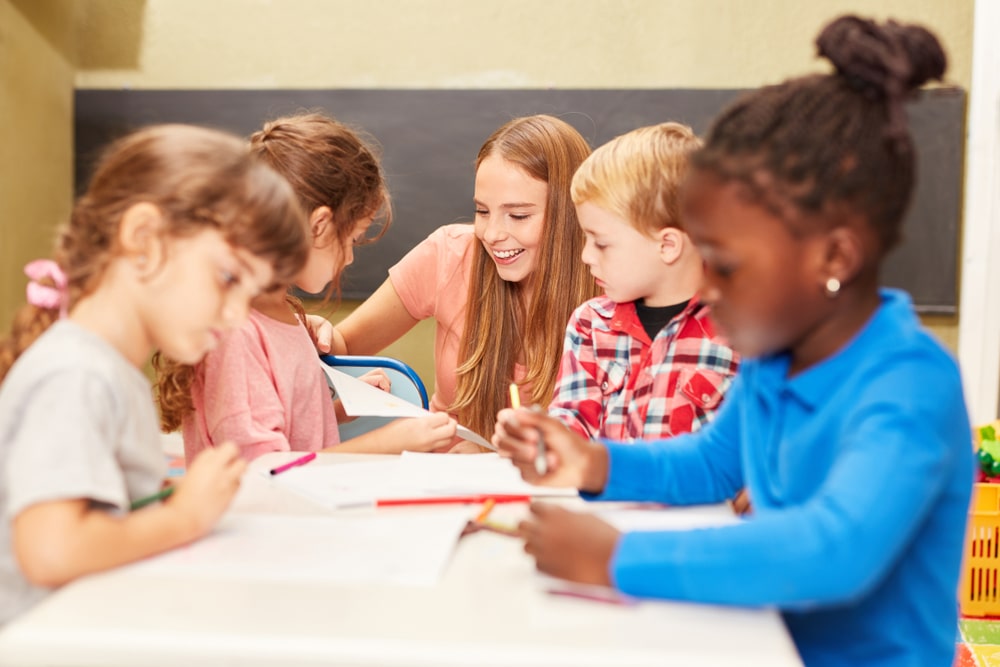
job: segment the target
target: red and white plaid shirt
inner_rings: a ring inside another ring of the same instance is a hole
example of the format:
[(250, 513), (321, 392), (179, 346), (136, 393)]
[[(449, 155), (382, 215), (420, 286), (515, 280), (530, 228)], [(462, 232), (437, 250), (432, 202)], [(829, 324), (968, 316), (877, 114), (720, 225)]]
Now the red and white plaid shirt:
[(617, 303), (603, 296), (592, 299), (576, 309), (568, 324), (559, 376), (549, 413), (586, 437), (620, 440), (663, 438), (696, 430), (709, 421), (732, 382), (738, 366), (738, 355), (718, 333), (709, 317), (709, 307), (696, 297), (651, 340), (638, 319), (634, 302)]

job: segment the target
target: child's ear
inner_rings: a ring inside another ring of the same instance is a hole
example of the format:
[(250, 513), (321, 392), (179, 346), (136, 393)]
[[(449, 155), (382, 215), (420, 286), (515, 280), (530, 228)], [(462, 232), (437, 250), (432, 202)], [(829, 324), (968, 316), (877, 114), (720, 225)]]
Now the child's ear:
[(336, 236), (335, 231), (333, 214), (330, 208), (326, 206), (320, 206), (313, 210), (309, 218), (309, 225), (314, 247), (326, 247)]
[(668, 265), (672, 264), (678, 260), (683, 252), (686, 244), (688, 241), (686, 235), (677, 228), (668, 227), (660, 230), (656, 235), (660, 242), (660, 256), (663, 262)]
[(150, 202), (141, 202), (128, 207), (122, 216), (118, 231), (118, 244), (127, 260), (132, 264), (141, 278), (149, 275), (161, 265), (165, 256), (164, 239), (165, 221), (161, 210)]
[(830, 278), (834, 278), (842, 285), (846, 285), (856, 277), (863, 267), (866, 255), (864, 242), (854, 227), (845, 225), (836, 227), (829, 231), (826, 236), (826, 250), (819, 278), (823, 286)]

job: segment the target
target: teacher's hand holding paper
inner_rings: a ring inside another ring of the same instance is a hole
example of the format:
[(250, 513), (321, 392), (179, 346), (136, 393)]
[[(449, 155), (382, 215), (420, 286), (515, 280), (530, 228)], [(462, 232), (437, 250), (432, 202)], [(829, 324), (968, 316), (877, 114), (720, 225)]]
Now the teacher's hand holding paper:
[[(502, 456), (509, 458), (520, 471), (524, 480), (533, 484), (552, 486), (570, 486), (586, 492), (595, 493), (602, 491), (606, 483), (608, 462), (606, 449), (598, 443), (594, 443), (571, 431), (561, 422), (548, 416), (543, 412), (524, 408), (501, 410), (498, 414), (492, 442)], [(545, 444), (546, 465), (544, 474), (539, 474), (537, 459), (539, 444), (543, 439)]]

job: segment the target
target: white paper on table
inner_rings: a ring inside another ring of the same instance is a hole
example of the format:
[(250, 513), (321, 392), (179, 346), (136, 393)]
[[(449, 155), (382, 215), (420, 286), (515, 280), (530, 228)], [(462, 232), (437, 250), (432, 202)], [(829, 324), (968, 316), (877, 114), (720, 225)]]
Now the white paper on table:
[(403, 476), (428, 492), (439, 495), (446, 493), (484, 494), (484, 493), (557, 497), (578, 497), (576, 488), (533, 485), (523, 480), (519, 471), (510, 460), (493, 453), (466, 455), (445, 455), (406, 451), (400, 455), (400, 471)]
[[(332, 367), (321, 361), (320, 364), (330, 383), (335, 389), (346, 414), (350, 416), (410, 417), (422, 417), (432, 413), (401, 398), (379, 389)], [(458, 424), (457, 433), (458, 437), (489, 449), (497, 450), (492, 443), (464, 426)]]
[(387, 460), (327, 465), (308, 465), (292, 469), (272, 477), (265, 471), (261, 472), (276, 484), (331, 510), (363, 506), (373, 506), (380, 500), (429, 498), (480, 495), (524, 495), (554, 497), (574, 497), (578, 495), (575, 488), (536, 486), (523, 481), (518, 471), (510, 461), (492, 453), (452, 455), (404, 452), (401, 456)]
[(727, 505), (720, 505), (655, 507), (636, 509), (597, 510), (596, 515), (623, 532), (687, 530), (732, 525), (740, 523), (740, 519), (734, 515), (733, 510)]
[(139, 562), (127, 567), (146, 574), (313, 583), (321, 582), (342, 585), (386, 584), (408, 586), (434, 586), (441, 578), (462, 530), (471, 517), (469, 508), (439, 507), (419, 513), (393, 514), (370, 514), (348, 517), (311, 517), (268, 515), (227, 515), (212, 534), (194, 543)]

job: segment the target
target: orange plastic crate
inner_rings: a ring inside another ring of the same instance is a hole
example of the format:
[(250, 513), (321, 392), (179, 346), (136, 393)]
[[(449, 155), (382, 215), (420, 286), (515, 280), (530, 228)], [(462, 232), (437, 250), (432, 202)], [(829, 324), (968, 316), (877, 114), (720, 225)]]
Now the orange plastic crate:
[(1000, 616), (1000, 583), (997, 578), (1000, 571), (1000, 484), (978, 483), (975, 487), (966, 545), (966, 549), (959, 592), (960, 608), (963, 615), (972, 616)]

